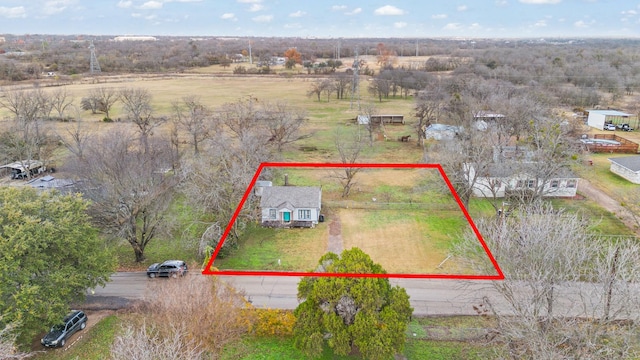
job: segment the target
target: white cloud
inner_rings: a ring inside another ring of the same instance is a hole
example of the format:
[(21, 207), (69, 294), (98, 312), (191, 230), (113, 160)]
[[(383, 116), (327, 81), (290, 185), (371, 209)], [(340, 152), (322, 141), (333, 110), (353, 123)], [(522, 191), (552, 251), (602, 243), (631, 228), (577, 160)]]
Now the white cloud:
[(445, 14), (436, 14), (431, 16), (432, 19), (446, 19), (448, 16)]
[(573, 26), (580, 28), (588, 28), (590, 24), (582, 20), (581, 20), (574, 22)]
[(51, 0), (45, 2), (40, 10), (46, 15), (51, 15), (59, 13), (65, 10), (69, 5), (72, 5), (76, 2), (73, 0)]
[(519, 2), (526, 4), (557, 4), (561, 2), (563, 0), (519, 0)]
[(540, 20), (536, 22), (533, 26), (536, 27), (546, 27), (547, 25), (547, 24), (546, 20)]
[(238, 3), (244, 3), (255, 4), (260, 3), (263, 1), (261, 0), (237, 0)]
[(386, 5), (384, 6), (379, 8), (374, 11), (375, 16), (376, 15), (384, 15), (382, 16), (391, 15), (402, 15), (404, 14), (404, 10), (403, 10), (391, 5)]
[(627, 11), (622, 11), (621, 14), (627, 16), (633, 16), (637, 15), (637, 11), (633, 10), (625, 10)]
[(400, 29), (405, 28), (408, 24), (405, 22), (395, 22), (394, 25), (395, 28)]
[(153, 1), (148, 1), (143, 4), (138, 8), (140, 9), (159, 9), (163, 7), (163, 3), (159, 1), (151, 0)]
[(132, 5), (132, 1), (128, 1), (122, 0), (118, 2), (117, 6), (121, 8), (130, 8)]
[(25, 18), (26, 16), (26, 11), (24, 7), (23, 6), (20, 6), (16, 7), (10, 7), (12, 8), (4, 7), (0, 7), (0, 17), (11, 18)]
[(155, 15), (150, 15), (143, 17), (147, 20), (153, 20), (157, 18), (157, 16)]
[(460, 5), (456, 7), (457, 11), (462, 12), (468, 10), (468, 7), (465, 5)]
[(306, 12), (300, 10), (298, 11), (297, 11), (293, 13), (289, 14), (289, 17), (301, 17), (307, 14), (306, 13)]
[(459, 30), (462, 28), (461, 24), (457, 23), (449, 23), (444, 26), (443, 29), (448, 30)]
[(345, 5), (333, 5), (331, 8), (332, 11), (342, 11), (347, 9), (348, 7)]
[(273, 15), (261, 15), (253, 18), (251, 19), (255, 22), (259, 22), (262, 23), (271, 22), (273, 19)]
[(235, 14), (231, 13), (225, 13), (220, 16), (221, 19), (226, 20), (236, 20), (236, 18)]
[(254, 3), (249, 7), (248, 11), (253, 12), (255, 12), (260, 11), (264, 9), (264, 7), (263, 5), (258, 3)]
[(478, 23), (472, 23), (469, 27), (470, 30), (476, 31), (482, 29), (482, 26)]
[(284, 25), (284, 28), (289, 29), (301, 29), (303, 28), (301, 24), (299, 23), (289, 23)]
[(509, 4), (507, 0), (495, 0), (496, 7), (497, 6), (505, 6)]
[(354, 15), (358, 14), (362, 12), (362, 8), (356, 8), (349, 12), (346, 12), (345, 15)]

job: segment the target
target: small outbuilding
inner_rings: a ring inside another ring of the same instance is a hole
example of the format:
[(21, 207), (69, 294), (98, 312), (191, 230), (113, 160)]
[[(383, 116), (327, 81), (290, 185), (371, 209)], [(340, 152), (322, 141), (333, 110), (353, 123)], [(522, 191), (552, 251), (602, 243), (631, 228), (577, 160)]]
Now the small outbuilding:
[(638, 119), (636, 115), (630, 114), (615, 110), (588, 110), (587, 125), (595, 128), (600, 130), (604, 130), (605, 124), (612, 124), (616, 125), (627, 124), (631, 124), (633, 128), (637, 126)]
[(622, 177), (631, 182), (636, 184), (640, 184), (640, 155), (632, 156), (612, 158), (607, 159), (611, 162), (610, 171)]
[(298, 186), (267, 186), (262, 188), (262, 192), (260, 202), (262, 225), (270, 227), (313, 227), (318, 224), (320, 217), (322, 192), (320, 187)]

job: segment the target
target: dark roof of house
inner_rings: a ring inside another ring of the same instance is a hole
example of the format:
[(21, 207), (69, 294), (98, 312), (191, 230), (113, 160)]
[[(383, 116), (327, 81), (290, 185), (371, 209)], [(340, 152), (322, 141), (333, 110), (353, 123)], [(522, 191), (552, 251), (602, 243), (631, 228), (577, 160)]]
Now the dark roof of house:
[(626, 168), (634, 172), (640, 172), (640, 156), (628, 156), (626, 157), (608, 158), (611, 162)]
[(317, 187), (289, 186), (273, 186), (269, 187), (264, 187), (260, 203), (261, 208), (279, 208), (282, 204), (288, 203), (295, 208), (320, 208), (321, 200), (321, 189)]

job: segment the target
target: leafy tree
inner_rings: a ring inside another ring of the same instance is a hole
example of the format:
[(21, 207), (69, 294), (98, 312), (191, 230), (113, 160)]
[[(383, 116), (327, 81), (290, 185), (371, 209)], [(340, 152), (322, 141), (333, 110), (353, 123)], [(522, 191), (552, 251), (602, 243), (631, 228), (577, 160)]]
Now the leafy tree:
[[(337, 355), (347, 355), (355, 346), (366, 359), (390, 359), (393, 355), (402, 351), (405, 340), (405, 332), (413, 310), (409, 303), (409, 297), (403, 288), (391, 286), (388, 278), (364, 277), (304, 277), (298, 285), (298, 298), (303, 300), (294, 313), (297, 319), (294, 329), (295, 345), (309, 355), (316, 357), (320, 355), (325, 340)], [(343, 251), (341, 255), (330, 253), (323, 256), (319, 262), (319, 271), (332, 273), (385, 274), (384, 269), (358, 248)]]
[(293, 60), (291, 64), (288, 63), (290, 62), (287, 62), (287, 68), (291, 68), (295, 67), (295, 64), (302, 64), (301, 55), (297, 50), (296, 48), (290, 48), (284, 52), (284, 57), (285, 57), (289, 60)]
[(96, 230), (91, 226), (86, 211), (89, 204), (77, 195), (62, 195), (52, 192), (39, 193), (30, 188), (1, 187), (0, 192), (0, 201), (3, 205), (0, 210), (0, 303), (2, 326), (12, 323), (17, 325), (19, 343), (28, 343), (35, 335), (61, 319), (68, 310), (69, 303), (83, 298), (87, 288), (104, 285), (115, 268), (114, 258), (104, 248)]

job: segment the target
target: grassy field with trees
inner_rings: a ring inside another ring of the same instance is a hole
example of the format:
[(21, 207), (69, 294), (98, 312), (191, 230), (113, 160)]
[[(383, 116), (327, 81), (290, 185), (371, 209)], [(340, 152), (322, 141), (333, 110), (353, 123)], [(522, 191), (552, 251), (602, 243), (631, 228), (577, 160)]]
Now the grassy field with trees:
[[(462, 325), (441, 319), (437, 326), (455, 331), (477, 327), (497, 335), (490, 340), (470, 337), (437, 337), (424, 319), (414, 319), (397, 339), (406, 358), (507, 358), (602, 357), (634, 358), (640, 350), (625, 340), (637, 337), (638, 293), (626, 284), (639, 281), (632, 264), (640, 260), (635, 229), (626, 227), (618, 217), (587, 198), (553, 199), (547, 208), (550, 185), (561, 170), (569, 169), (638, 214), (639, 189), (608, 170), (610, 154), (588, 154), (578, 141), (580, 136), (604, 132), (586, 127), (582, 115), (593, 107), (621, 109), (632, 114), (640, 113), (637, 40), (588, 40), (557, 45), (525, 41), (480, 41), (428, 40), (415, 57), (415, 45), (401, 39), (345, 39), (343, 59), (332, 59), (333, 44), (326, 40), (299, 41), (293, 54), (286, 39), (267, 39), (254, 49), (255, 62), (236, 62), (225, 54), (244, 53), (244, 42), (211, 40), (195, 44), (181, 37), (170, 43), (119, 44), (96, 40), (101, 49), (102, 74), (89, 76), (79, 48), (64, 40), (41, 52), (33, 43), (23, 57), (3, 56), (0, 62), (0, 163), (39, 159), (55, 170), (54, 177), (73, 179), (87, 200), (79, 229), (61, 225), (58, 230), (78, 231), (94, 249), (109, 249), (96, 254), (91, 265), (110, 263), (102, 258), (114, 254), (121, 270), (144, 270), (150, 263), (180, 256), (196, 271), (219, 240), (259, 164), (276, 161), (354, 163), (440, 163), (460, 198), (503, 263), (507, 281), (492, 284), (509, 298), (515, 319), (491, 311)], [(358, 247), (388, 272), (466, 273), (488, 271), (459, 213), (450, 209), (455, 203), (437, 174), (392, 171), (314, 172), (293, 169), (287, 174), (294, 185), (322, 184), (328, 222), (311, 229), (265, 229), (257, 226), (257, 199), (249, 197), (225, 243), (225, 256), (214, 265), (228, 269), (301, 270), (313, 268), (325, 253), (331, 219), (340, 219), (344, 248)], [(43, 355), (67, 359), (78, 357), (123, 359), (137, 356), (127, 351), (137, 347), (158, 358), (178, 349), (192, 358), (305, 358), (294, 349), (294, 315), (249, 308), (241, 296), (211, 278), (196, 288), (174, 288), (166, 290), (197, 294), (187, 306), (150, 299), (130, 313), (105, 317), (70, 353), (48, 352)], [(38, 318), (21, 317), (24, 326), (49, 323), (63, 312), (63, 300), (102, 277), (74, 280), (72, 292), (30, 284), (43, 270), (31, 269), (20, 276), (6, 270), (0, 300), (3, 326), (12, 321), (12, 301), (24, 308), (43, 305), (40, 290), (64, 295)], [(514, 186), (506, 198), (472, 196), (480, 175), (491, 174), (497, 161), (514, 160), (508, 168), (521, 173), (526, 163), (537, 165), (527, 173), (530, 186)], [(568, 316), (555, 310), (559, 282), (586, 282), (603, 286), (584, 296), (599, 300), (604, 312)], [(3, 225), (1, 236), (17, 243), (2, 253), (5, 270), (24, 257), (34, 266), (48, 259), (29, 253), (43, 244), (57, 244), (41, 231), (35, 238), (23, 234), (31, 230)], [(403, 114), (404, 124), (358, 125), (355, 117), (360, 115)], [(339, 357), (327, 346), (311, 344), (319, 358), (362, 358), (363, 351), (345, 352), (347, 341), (339, 345)], [(431, 124), (447, 124), (458, 129), (447, 141), (428, 138), (424, 130)], [(32, 206), (28, 223), (34, 226), (46, 217), (64, 217)], [(295, 60), (284, 66), (269, 65), (269, 57), (289, 52)], [(355, 44), (362, 48), (357, 86), (352, 82)], [(478, 113), (498, 113), (510, 121), (489, 121), (478, 127)], [(260, 178), (280, 184), (283, 172), (267, 170)], [(525, 298), (517, 286), (527, 281), (536, 298)], [(199, 332), (184, 325), (188, 319), (203, 324)], [(23, 180), (8, 180), (8, 171), (2, 185), (25, 185)], [(622, 134), (631, 140), (640, 141), (637, 131)], [(584, 337), (571, 332), (577, 328), (589, 330)], [(23, 293), (11, 295), (17, 280)], [(277, 334), (264, 333), (265, 328), (283, 329)], [(426, 210), (405, 205), (430, 204)], [(55, 239), (63, 242), (73, 237), (62, 234)], [(71, 198), (56, 197), (46, 200), (66, 202)], [(6, 210), (8, 219), (23, 214)], [(137, 61), (122, 61), (136, 52)], [(509, 214), (495, 215), (507, 206)], [(219, 302), (196, 301), (217, 297)], [(11, 193), (7, 202), (21, 198)], [(398, 140), (411, 134), (408, 143)]]

